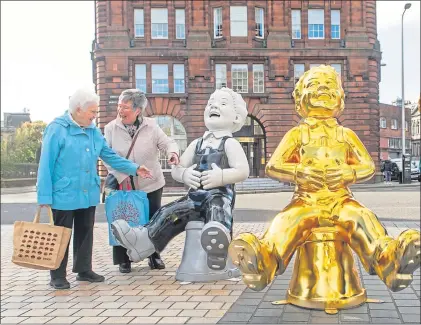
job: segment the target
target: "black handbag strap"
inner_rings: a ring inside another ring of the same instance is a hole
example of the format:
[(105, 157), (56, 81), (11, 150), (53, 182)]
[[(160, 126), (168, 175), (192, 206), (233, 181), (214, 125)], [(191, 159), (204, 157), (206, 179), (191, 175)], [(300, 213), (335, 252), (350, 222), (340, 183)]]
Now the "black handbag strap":
[(139, 130), (135, 135), (133, 139), (132, 138), (132, 142), (127, 154), (125, 158), (126, 158), (127, 160), (130, 155), (136, 141), (139, 134)]

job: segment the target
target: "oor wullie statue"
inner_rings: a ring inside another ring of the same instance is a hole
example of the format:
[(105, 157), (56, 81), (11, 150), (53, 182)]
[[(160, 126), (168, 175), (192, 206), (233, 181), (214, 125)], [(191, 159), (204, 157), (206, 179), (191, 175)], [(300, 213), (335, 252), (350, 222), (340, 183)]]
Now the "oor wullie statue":
[(272, 222), (261, 240), (251, 233), (244, 233), (230, 243), (229, 252), (234, 264), (238, 266), (248, 287), (256, 291), (264, 289), (274, 278), (275, 273), (283, 274), (294, 254), (298, 250), (287, 302), (305, 307), (323, 309), (347, 308), (366, 302), (365, 290), (361, 288), (349, 247), (358, 255), (365, 269), (371, 274), (376, 274), (393, 291), (399, 291), (407, 287), (412, 281), (412, 274), (420, 265), (420, 231), (406, 230), (395, 239), (389, 236), (375, 214), (355, 200), (348, 186), (371, 178), (375, 171), (375, 166), (367, 150), (353, 131), (338, 124), (336, 117), (344, 110), (344, 93), (339, 76), (332, 67), (322, 65), (306, 72), (300, 79), (293, 93), (296, 110), (303, 120), (285, 135), (266, 167), (266, 175), (284, 182), (291, 182), (296, 184), (292, 201)]
[(240, 95), (227, 88), (223, 88), (212, 93), (204, 112), (204, 120), (208, 131), (200, 138), (193, 141), (180, 158), (180, 163), (172, 171), (172, 177), (190, 187), (188, 194), (180, 199), (164, 206), (155, 213), (148, 225), (142, 227), (130, 228), (124, 220), (119, 220), (112, 223), (113, 232), (120, 243), (128, 249), (127, 253), (133, 261), (139, 261), (149, 256), (154, 252), (161, 252), (172, 239), (186, 229), (186, 225), (192, 221), (203, 221), (205, 225), (202, 230), (200, 241), (203, 248), (207, 254), (207, 263), (209, 268), (215, 270), (223, 270), (226, 265), (228, 247), (231, 240), (233, 220), (232, 213), (235, 195), (234, 188), (235, 183), (245, 180), (249, 174), (248, 162), (244, 152), (238, 141), (232, 138), (232, 133), (241, 129), (245, 122), (247, 115), (246, 104)]

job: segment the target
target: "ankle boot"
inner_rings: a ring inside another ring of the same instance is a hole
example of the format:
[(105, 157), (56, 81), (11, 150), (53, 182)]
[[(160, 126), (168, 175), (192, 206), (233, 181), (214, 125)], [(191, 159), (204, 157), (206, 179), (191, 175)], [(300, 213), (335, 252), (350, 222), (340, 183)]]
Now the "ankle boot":
[(165, 269), (165, 265), (162, 260), (159, 254), (155, 252), (150, 256), (149, 257), (149, 261), (148, 263), (151, 269)]

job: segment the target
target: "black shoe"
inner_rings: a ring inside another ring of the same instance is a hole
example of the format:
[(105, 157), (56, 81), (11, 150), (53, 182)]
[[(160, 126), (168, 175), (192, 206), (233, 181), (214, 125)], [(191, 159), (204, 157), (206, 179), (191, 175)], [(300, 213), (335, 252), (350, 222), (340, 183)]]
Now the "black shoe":
[(127, 263), (122, 263), (119, 265), (119, 269), (120, 273), (130, 273), (131, 271), (131, 263), (129, 262)]
[(54, 287), (53, 288), (61, 290), (62, 289), (69, 289), (70, 287), (70, 283), (65, 279), (67, 278), (57, 278), (55, 279), (51, 279), (50, 282), (50, 286)]
[(89, 271), (85, 272), (78, 273), (77, 277), (76, 275), (76, 280), (80, 281), (97, 282), (104, 282), (105, 280), (105, 278), (103, 276), (99, 275), (92, 271)]
[(151, 269), (165, 269), (165, 265), (162, 260), (159, 254), (155, 252), (150, 256), (149, 257), (149, 261), (148, 263)]

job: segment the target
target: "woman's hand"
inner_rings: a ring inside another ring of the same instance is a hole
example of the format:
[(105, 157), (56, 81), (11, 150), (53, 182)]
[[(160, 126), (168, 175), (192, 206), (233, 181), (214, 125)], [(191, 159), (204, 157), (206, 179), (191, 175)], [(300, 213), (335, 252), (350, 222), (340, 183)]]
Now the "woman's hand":
[(153, 178), (153, 177), (149, 169), (144, 166), (140, 166), (137, 170), (137, 175), (141, 177), (141, 178), (145, 178), (149, 179)]
[(178, 165), (179, 163), (179, 157), (177, 153), (172, 152), (171, 154), (170, 152), (170, 156), (168, 160), (168, 164), (171, 165)]

